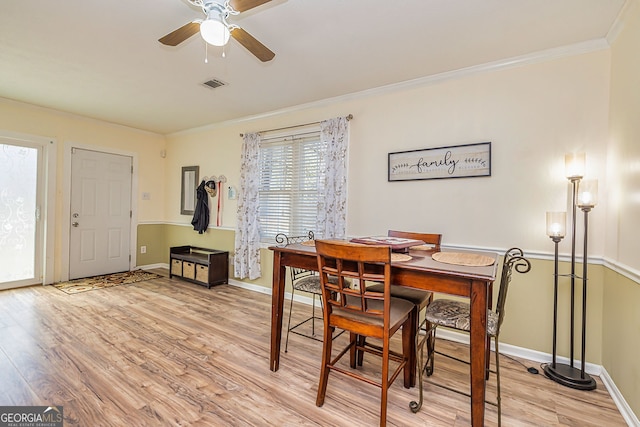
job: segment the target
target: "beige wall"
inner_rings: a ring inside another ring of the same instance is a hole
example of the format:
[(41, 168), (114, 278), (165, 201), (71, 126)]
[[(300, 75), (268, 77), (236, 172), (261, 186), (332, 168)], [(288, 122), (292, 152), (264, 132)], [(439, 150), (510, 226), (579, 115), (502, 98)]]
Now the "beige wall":
[(608, 270), (605, 280), (605, 290), (603, 302), (603, 364), (622, 393), (636, 415), (640, 418), (640, 367), (637, 362), (640, 351), (640, 309), (640, 285), (638, 279), (640, 272), (640, 241), (639, 237), (640, 223), (640, 124), (640, 55), (640, 2), (633, 1), (625, 17), (623, 30), (612, 44), (610, 123), (610, 131), (608, 143), (608, 169), (611, 192), (608, 202), (608, 219), (606, 255), (626, 277)]
[[(179, 216), (179, 171), (181, 166), (199, 163), (201, 173), (225, 174), (235, 186), (239, 181), (240, 133), (292, 125), (352, 113), (354, 117), (350, 126), (348, 233), (354, 235), (381, 233), (392, 227), (414, 230), (436, 230), (444, 233), (444, 244), (505, 248), (517, 243), (530, 251), (550, 252), (553, 248), (545, 234), (545, 211), (566, 209), (568, 182), (564, 177), (564, 153), (581, 150), (587, 152), (590, 173), (604, 184), (606, 151), (608, 90), (609, 52), (604, 50), (584, 55), (427, 84), (329, 103), (323, 107), (302, 109), (262, 119), (251, 120), (168, 136), (167, 218), (172, 221), (188, 220)], [(477, 142), (492, 141), (492, 177), (387, 183), (387, 156), (388, 152)], [(602, 255), (604, 250), (604, 212), (596, 208), (590, 218), (595, 229), (590, 241), (593, 255)], [(223, 225), (234, 228), (236, 202), (226, 200)], [(568, 252), (568, 245), (563, 241), (561, 251)]]
[(640, 241), (637, 237), (637, 232), (640, 227), (640, 143), (640, 126), (638, 119), (640, 112), (640, 55), (640, 2), (635, 1), (624, 23), (624, 29), (612, 45), (611, 76), (610, 132), (608, 142), (608, 150), (609, 160), (608, 171), (611, 181), (611, 196), (608, 202), (610, 219), (609, 223), (617, 226), (608, 228), (607, 256), (614, 259), (640, 273)]
[[(135, 194), (137, 206), (137, 221), (159, 221), (164, 219), (164, 201), (165, 195), (164, 182), (164, 160), (160, 156), (160, 150), (165, 149), (165, 140), (163, 136), (55, 111), (6, 100), (0, 99), (0, 129), (14, 133), (38, 136), (54, 139), (57, 143), (56, 183), (57, 193), (54, 199), (56, 220), (55, 229), (54, 280), (61, 280), (62, 265), (63, 231), (62, 224), (69, 219), (63, 205), (64, 193), (68, 188), (70, 183), (65, 181), (65, 168), (70, 167), (65, 162), (65, 154), (69, 152), (71, 146), (89, 147), (101, 151), (110, 151), (135, 156), (138, 163), (138, 188)], [(142, 200), (142, 192), (151, 192), (151, 200)]]
[[(223, 187), (222, 226), (227, 226), (233, 229), (235, 225), (235, 214), (237, 202), (226, 198), (228, 185), (238, 186), (240, 172), (239, 168), (240, 158), (241, 140), (238, 128), (230, 127), (223, 127), (215, 132), (187, 132), (178, 138), (169, 136), (167, 140), (167, 168), (165, 178), (165, 184), (167, 191), (167, 202), (164, 214), (166, 220), (173, 223), (190, 223), (192, 216), (180, 215), (181, 170), (182, 166), (199, 166), (200, 179), (213, 176), (218, 177), (222, 175), (226, 176), (227, 182)], [(212, 210), (210, 225), (216, 226), (217, 198), (210, 198), (210, 206)]]
[(607, 270), (605, 280), (606, 291), (603, 298), (602, 347), (602, 364), (637, 417), (640, 418), (640, 367), (638, 363), (638, 356), (640, 352), (640, 344), (638, 338), (640, 334), (640, 286), (638, 281), (631, 280), (611, 270)]

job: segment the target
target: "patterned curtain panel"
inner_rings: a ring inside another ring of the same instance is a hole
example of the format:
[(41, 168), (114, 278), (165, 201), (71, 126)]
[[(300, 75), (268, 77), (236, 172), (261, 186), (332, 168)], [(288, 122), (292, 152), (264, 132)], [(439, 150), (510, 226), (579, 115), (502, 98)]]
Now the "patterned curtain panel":
[(260, 136), (256, 133), (246, 133), (244, 137), (241, 159), (241, 166), (240, 189), (238, 200), (237, 217), (237, 225), (235, 237), (234, 275), (241, 279), (248, 277), (251, 281), (261, 276), (260, 256), (259, 213), (259, 181), (260, 177), (259, 152)]
[(346, 238), (346, 209), (347, 175), (347, 157), (349, 124), (347, 117), (339, 117), (320, 122), (321, 136), (321, 142), (325, 150), (325, 163), (327, 168), (324, 187), (325, 193), (319, 204), (317, 230), (323, 238), (333, 238), (342, 239)]

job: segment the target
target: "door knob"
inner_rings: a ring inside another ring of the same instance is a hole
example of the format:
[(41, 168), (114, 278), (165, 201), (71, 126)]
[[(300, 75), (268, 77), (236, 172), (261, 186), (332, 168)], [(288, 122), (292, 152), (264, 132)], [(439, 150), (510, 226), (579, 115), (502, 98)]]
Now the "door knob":
[(73, 222), (72, 225), (74, 227), (78, 227), (79, 225), (79, 223), (77, 222)]

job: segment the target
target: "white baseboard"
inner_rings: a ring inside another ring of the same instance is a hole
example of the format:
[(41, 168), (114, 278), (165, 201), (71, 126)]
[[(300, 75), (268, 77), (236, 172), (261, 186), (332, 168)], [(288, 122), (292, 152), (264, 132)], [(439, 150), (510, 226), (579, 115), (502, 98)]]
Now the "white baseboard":
[[(529, 360), (543, 364), (552, 362), (552, 355), (550, 354), (508, 344), (500, 343), (500, 353), (505, 355), (512, 356)], [(469, 335), (444, 328), (437, 328), (436, 333), (437, 337), (448, 340), (469, 345)], [(590, 363), (585, 363), (585, 372), (591, 375), (600, 376), (602, 371), (602, 366)], [(556, 362), (565, 364), (569, 364), (570, 359), (565, 357), (557, 357)], [(574, 366), (580, 366), (580, 361), (574, 361)], [(493, 340), (491, 344), (493, 350), (495, 350)]]
[[(229, 284), (235, 286), (245, 289), (269, 295), (271, 295), (271, 290), (265, 287), (244, 282), (233, 279), (229, 279)], [(299, 293), (295, 295), (294, 301), (302, 303), (309, 305), (312, 305), (313, 299), (310, 297), (304, 296)], [(291, 293), (285, 291), (285, 299), (290, 301), (291, 297)]]
[(158, 263), (156, 264), (151, 264), (142, 266), (138, 266), (136, 267), (137, 269), (146, 270), (156, 269), (163, 268), (168, 270), (169, 268), (169, 264), (163, 263)]
[(640, 421), (628, 404), (613, 381), (604, 367), (603, 368), (600, 377), (624, 419), (630, 427), (640, 427)]
[[(266, 287), (232, 279), (230, 278), (228, 282), (231, 285), (241, 288), (265, 294), (271, 295), (271, 289), (266, 288)], [(285, 297), (287, 296), (286, 294)]]

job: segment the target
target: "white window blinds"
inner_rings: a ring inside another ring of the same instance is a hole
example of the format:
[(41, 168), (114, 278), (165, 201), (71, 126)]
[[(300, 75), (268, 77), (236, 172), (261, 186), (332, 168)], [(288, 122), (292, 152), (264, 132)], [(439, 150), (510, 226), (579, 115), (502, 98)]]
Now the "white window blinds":
[(289, 135), (281, 138), (271, 138), (260, 143), (260, 180), (259, 199), (260, 237), (262, 242), (273, 243), (276, 234), (283, 233), (289, 236), (300, 236), (312, 231), (316, 232), (319, 199), (323, 193), (325, 167), (319, 130), (294, 136)]

